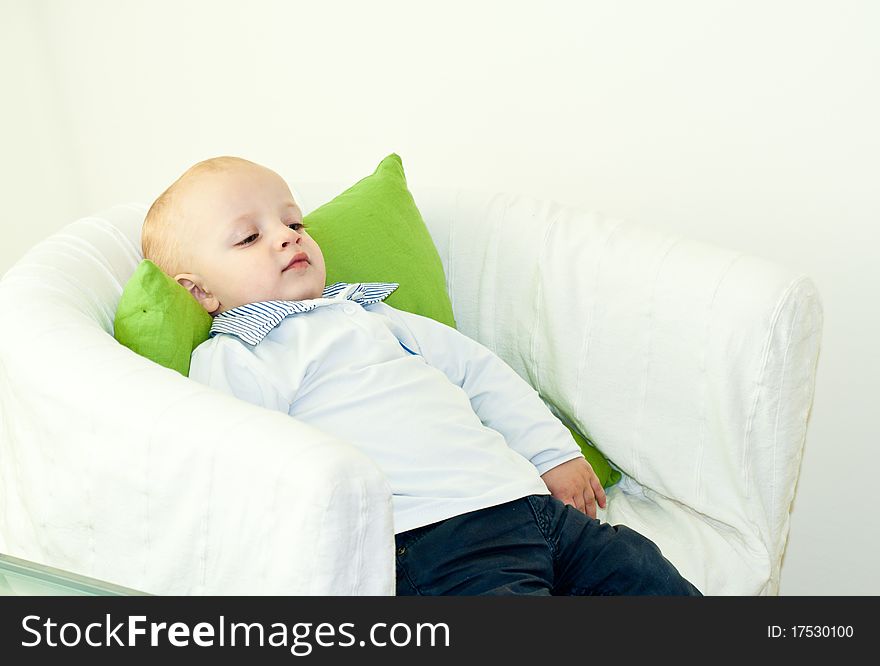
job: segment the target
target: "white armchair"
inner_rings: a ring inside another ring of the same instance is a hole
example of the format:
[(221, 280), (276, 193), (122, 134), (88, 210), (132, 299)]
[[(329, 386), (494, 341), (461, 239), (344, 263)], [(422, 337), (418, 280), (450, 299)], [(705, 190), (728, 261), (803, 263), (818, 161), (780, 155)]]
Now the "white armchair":
[[(707, 594), (775, 594), (813, 391), (822, 321), (821, 304), (812, 281), (767, 262), (555, 204), (462, 190), (412, 189), (440, 252), (459, 330), (495, 350), (568, 420), (589, 435), (624, 475), (599, 517), (627, 524), (652, 538), (683, 574)], [(145, 207), (125, 206), (73, 223), (32, 249), (0, 282), (0, 552), (148, 592), (167, 594), (394, 594), (393, 531), (389, 487), (377, 468), (353, 447), (289, 417), (230, 398), (138, 356), (112, 339), (112, 320), (122, 288), (140, 260), (139, 233)], [(342, 188), (316, 184), (298, 188), (306, 206), (327, 200)]]

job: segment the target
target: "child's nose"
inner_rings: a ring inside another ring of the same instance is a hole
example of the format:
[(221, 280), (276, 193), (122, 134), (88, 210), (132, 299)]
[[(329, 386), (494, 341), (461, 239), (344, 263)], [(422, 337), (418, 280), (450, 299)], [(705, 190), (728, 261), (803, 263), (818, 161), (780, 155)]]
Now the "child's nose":
[(281, 237), (281, 249), (286, 248), (289, 244), (294, 243), (298, 243), (302, 240), (302, 235), (293, 229), (287, 228), (287, 230)]

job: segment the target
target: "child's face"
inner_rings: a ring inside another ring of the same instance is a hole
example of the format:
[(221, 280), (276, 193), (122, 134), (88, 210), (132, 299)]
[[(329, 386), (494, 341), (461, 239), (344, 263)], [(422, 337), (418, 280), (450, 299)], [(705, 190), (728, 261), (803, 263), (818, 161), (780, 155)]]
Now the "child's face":
[(326, 273), (323, 256), (317, 243), (303, 230), (301, 213), (283, 179), (271, 170), (255, 165), (242, 164), (222, 171), (198, 175), (186, 187), (181, 205), (185, 226), (185, 251), (191, 259), (192, 272), (175, 276), (176, 280), (190, 291), (209, 313), (216, 314), (249, 303), (270, 300), (300, 300), (320, 297), (324, 290)]

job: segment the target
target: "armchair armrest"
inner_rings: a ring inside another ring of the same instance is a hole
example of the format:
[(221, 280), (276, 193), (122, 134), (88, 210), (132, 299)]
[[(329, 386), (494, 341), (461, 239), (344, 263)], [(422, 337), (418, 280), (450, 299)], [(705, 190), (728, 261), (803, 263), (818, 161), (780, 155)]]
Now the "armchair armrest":
[(77, 240), (87, 233), (112, 233), (102, 225), (84, 223), (45, 241), (0, 281), (0, 307), (8, 314), (0, 331), (0, 533), (8, 554), (145, 591), (166, 594), (394, 594), (393, 528), (389, 485), (377, 467), (355, 448), (292, 418), (230, 398), (148, 361), (115, 342), (102, 319), (116, 305), (107, 299), (120, 296), (121, 284), (112, 274), (126, 269), (123, 253), (115, 258)]

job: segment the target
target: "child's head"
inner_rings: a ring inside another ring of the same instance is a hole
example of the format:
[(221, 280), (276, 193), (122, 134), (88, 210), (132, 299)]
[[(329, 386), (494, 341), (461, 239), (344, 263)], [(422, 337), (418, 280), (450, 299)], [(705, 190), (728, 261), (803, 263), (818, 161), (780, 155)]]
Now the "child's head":
[(208, 312), (215, 315), (246, 303), (270, 300), (299, 300), (321, 297), (325, 284), (326, 271), (322, 253), (317, 244), (304, 230), (301, 212), (284, 180), (275, 172), (249, 161), (234, 157), (218, 157), (201, 162), (190, 168), (153, 203), (145, 219), (142, 235), (143, 255), (185, 287)]

